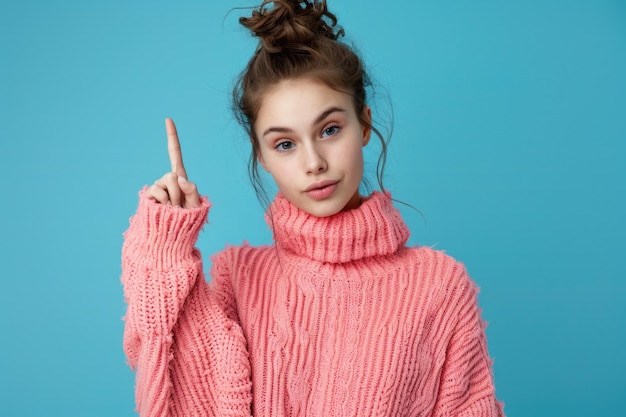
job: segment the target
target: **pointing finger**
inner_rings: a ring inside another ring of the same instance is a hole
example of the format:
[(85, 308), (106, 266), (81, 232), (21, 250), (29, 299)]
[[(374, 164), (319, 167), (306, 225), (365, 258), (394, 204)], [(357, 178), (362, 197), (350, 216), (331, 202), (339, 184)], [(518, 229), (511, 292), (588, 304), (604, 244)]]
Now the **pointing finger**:
[(184, 194), (185, 203), (184, 208), (195, 208), (200, 206), (200, 198), (195, 184), (186, 180), (179, 176), (178, 178), (178, 182), (180, 189)]
[(171, 171), (182, 177), (187, 178), (187, 175), (184, 166), (182, 158), (182, 154), (176, 128), (174, 123), (172, 119), (168, 118), (165, 121), (168, 144), (168, 151), (171, 167)]

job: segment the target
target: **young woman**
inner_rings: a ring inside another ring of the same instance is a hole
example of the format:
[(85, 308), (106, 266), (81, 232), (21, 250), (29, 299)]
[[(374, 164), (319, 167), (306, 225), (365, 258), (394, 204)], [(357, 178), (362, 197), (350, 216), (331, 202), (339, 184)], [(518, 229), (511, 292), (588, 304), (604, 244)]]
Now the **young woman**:
[(200, 253), (194, 247), (199, 232), (207, 218), (210, 205), (187, 177), (175, 126), (171, 120), (165, 121), (172, 170), (140, 193), (139, 207), (125, 235), (122, 278), (128, 307), (123, 345), (131, 366), (137, 369), (136, 398), (140, 416), (502, 416), (502, 406), (496, 399), (483, 324), (477, 304), (477, 288), (461, 264), (441, 252), (424, 247), (406, 247), (409, 232), (386, 190), (363, 196), (358, 192), (363, 175), (363, 148), (376, 132), (365, 96), (368, 80), (359, 57), (338, 39), (335, 16), (328, 12), (324, 1), (267, 1), (240, 22), (260, 38), (259, 46), (234, 90), (237, 116), (246, 129), (252, 145), (251, 170), (256, 189), (262, 195), (257, 168), (259, 163), (274, 179), (280, 191), (268, 208), (266, 220), (274, 232), (274, 245), (255, 247), (247, 245), (230, 247), (213, 257), (209, 283), (204, 278)]

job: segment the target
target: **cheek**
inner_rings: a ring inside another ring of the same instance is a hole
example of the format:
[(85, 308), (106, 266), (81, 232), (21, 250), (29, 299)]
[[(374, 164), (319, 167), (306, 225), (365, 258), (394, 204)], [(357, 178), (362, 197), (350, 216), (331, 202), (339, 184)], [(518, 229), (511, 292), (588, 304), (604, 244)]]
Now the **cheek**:
[(274, 163), (270, 163), (268, 166), (268, 171), (279, 188), (284, 188), (292, 182), (293, 178), (293, 173), (290, 169), (288, 165), (284, 163), (280, 164)]
[(350, 155), (351, 155), (350, 159), (351, 163), (351, 169), (358, 172), (362, 172), (364, 167), (364, 160), (362, 148), (361, 146), (355, 146), (351, 151)]

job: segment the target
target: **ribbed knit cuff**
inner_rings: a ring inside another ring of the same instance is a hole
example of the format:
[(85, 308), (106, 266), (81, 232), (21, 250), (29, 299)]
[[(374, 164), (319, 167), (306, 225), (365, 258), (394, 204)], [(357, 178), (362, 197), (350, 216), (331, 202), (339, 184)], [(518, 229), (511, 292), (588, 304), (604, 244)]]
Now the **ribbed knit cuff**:
[(146, 186), (139, 193), (139, 206), (136, 213), (130, 220), (130, 227), (125, 234), (126, 244), (140, 251), (141, 258), (137, 264), (149, 266), (150, 269), (163, 270), (171, 269), (181, 263), (189, 260), (200, 231), (207, 220), (208, 213), (211, 206), (206, 197), (201, 197), (201, 204), (198, 208), (189, 209), (160, 204), (154, 201), (146, 196)]

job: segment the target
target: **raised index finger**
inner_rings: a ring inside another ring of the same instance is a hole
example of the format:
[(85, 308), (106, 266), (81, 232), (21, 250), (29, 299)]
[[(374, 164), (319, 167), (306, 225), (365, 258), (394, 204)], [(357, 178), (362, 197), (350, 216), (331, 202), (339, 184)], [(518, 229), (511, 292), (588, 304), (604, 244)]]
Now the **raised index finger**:
[(166, 118), (165, 125), (166, 123), (166, 128), (168, 144), (168, 151), (171, 167), (171, 171), (187, 179), (187, 175), (184, 166), (182, 158), (182, 154), (176, 128), (174, 123), (172, 119)]

